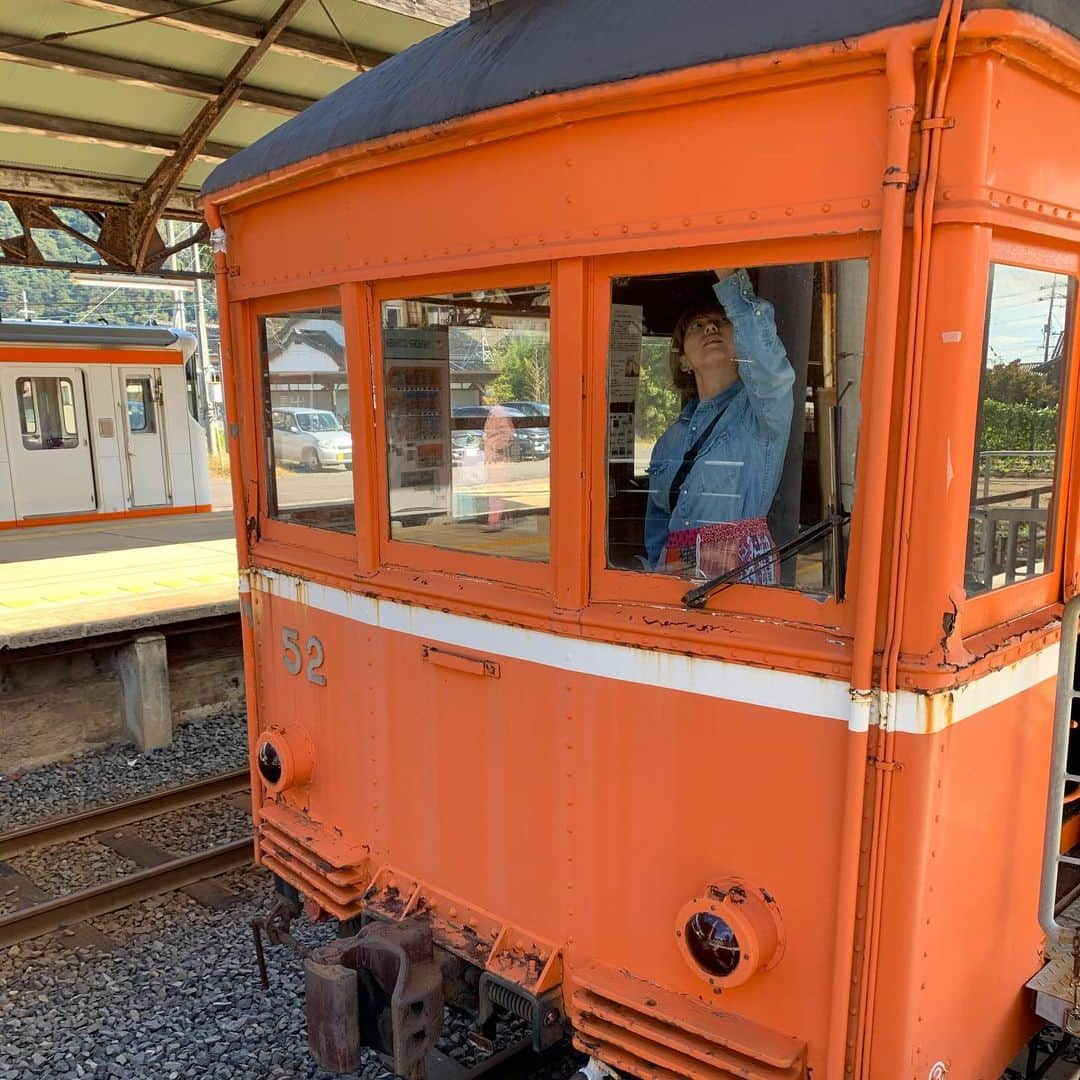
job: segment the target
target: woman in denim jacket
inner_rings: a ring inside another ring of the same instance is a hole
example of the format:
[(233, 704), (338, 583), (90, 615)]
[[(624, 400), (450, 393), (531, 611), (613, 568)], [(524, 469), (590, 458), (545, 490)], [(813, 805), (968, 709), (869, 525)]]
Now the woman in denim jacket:
[[(794, 373), (776, 329), (773, 305), (756, 297), (745, 269), (716, 271), (718, 280), (713, 288), (720, 307), (696, 308), (684, 313), (673, 331), (671, 361), (674, 385), (697, 392), (654, 447), (649, 469), (650, 487), (645, 526), (645, 541), (650, 567), (671, 572), (696, 571), (710, 577), (747, 562), (773, 546), (765, 521), (779, 483), (792, 421)], [(747, 580), (774, 584), (776, 567), (770, 564), (747, 575)]]

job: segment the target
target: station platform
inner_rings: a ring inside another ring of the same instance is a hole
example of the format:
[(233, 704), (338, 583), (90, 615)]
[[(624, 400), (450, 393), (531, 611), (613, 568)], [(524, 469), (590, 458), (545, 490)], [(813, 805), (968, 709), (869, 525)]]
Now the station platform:
[(208, 513), (41, 527), (0, 532), (0, 650), (11, 650), (145, 628), (186, 618), (201, 618), (238, 611), (237, 566), (232, 512), (224, 509)]

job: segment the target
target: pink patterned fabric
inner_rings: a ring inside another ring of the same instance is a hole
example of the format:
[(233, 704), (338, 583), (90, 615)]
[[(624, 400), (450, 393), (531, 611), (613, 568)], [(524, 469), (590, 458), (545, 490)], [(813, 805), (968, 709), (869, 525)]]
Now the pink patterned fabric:
[[(669, 533), (657, 569), (664, 573), (701, 576), (710, 579), (746, 564), (769, 551), (774, 545), (765, 518), (758, 517), (732, 522), (711, 524)], [(776, 585), (779, 579), (778, 560), (774, 557), (747, 570), (735, 580), (739, 582), (763, 585)]]

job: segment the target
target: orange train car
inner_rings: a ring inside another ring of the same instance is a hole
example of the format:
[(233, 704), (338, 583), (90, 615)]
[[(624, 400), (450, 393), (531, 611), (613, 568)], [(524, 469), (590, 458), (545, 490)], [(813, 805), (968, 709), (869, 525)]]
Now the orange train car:
[[(403, 1076), (420, 1077), (447, 1004), (473, 1010), (482, 1033), (501, 1009), (529, 1019), (537, 1049), (571, 1032), (594, 1077), (994, 1080), (1043, 1020), (1074, 1026), (1066, 905), (1075, 886), (1078, 753), (1070, 754), (1080, 543), (1075, 321), (1080, 232), (1080, 12), (1059, 0), (869, 0), (861, 5), (623, 0), (503, 0), (367, 73), (219, 167), (203, 192), (217, 248), (242, 580), (257, 860), (278, 878), (282, 901), (262, 924), (279, 943), (297, 913), (340, 919), (347, 936), (305, 958), (310, 1048), (324, 1066), (347, 1071), (374, 1044)], [(337, 409), (349, 408), (355, 468), (309, 483), (277, 467), (287, 403), (271, 357), (336, 348), (342, 358)]]

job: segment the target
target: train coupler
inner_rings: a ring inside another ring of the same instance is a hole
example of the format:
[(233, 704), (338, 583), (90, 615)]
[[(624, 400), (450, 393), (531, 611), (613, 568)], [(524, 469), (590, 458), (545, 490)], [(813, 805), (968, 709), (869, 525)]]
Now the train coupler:
[(386, 1056), (394, 1073), (406, 1080), (424, 1080), (426, 1054), (434, 1048), (442, 1028), (444, 997), (442, 968), (435, 955), (430, 927), (415, 919), (398, 923), (374, 922), (362, 928), (356, 936), (339, 939), (313, 949), (304, 962), (309, 1048), (318, 1065), (332, 1072), (350, 1072), (360, 1067), (362, 1047), (369, 1047)]

